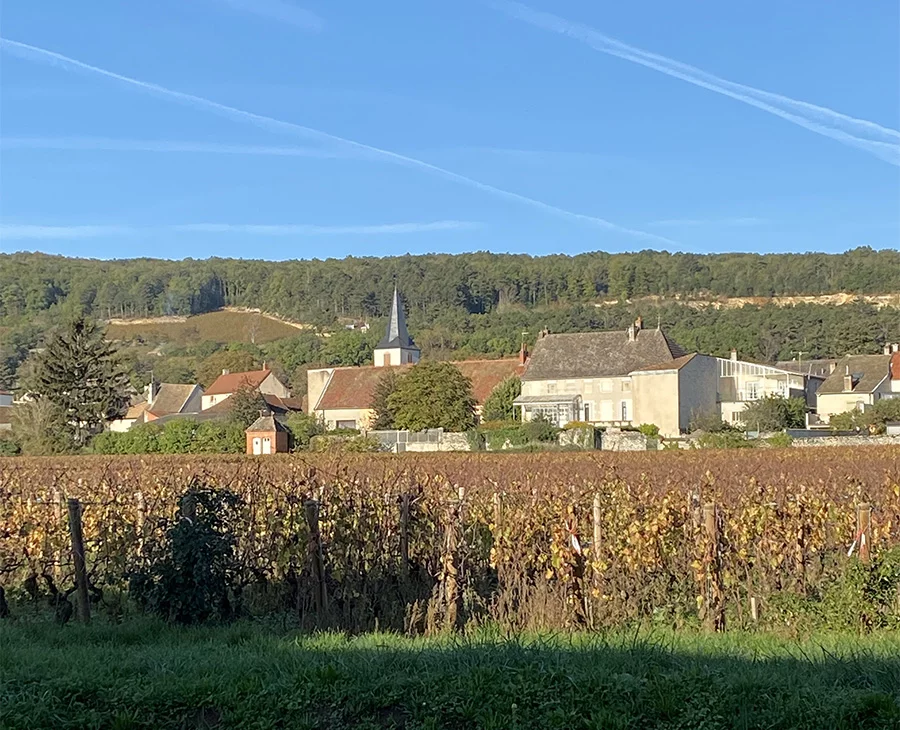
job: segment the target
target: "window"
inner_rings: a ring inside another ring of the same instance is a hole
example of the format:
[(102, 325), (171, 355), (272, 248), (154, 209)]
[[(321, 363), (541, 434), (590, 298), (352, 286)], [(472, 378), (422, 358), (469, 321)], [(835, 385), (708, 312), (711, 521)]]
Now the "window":
[(546, 384), (546, 394), (556, 394), (557, 390), (557, 381), (548, 381)]
[(759, 399), (760, 395), (759, 383), (755, 381), (747, 383), (746, 392), (746, 400), (755, 400)]
[(630, 421), (630, 401), (621, 401), (621, 421)]
[(357, 424), (356, 420), (338, 420), (336, 423), (336, 429), (357, 429)]
[(591, 419), (590, 416), (590, 403), (584, 403), (583, 410), (583, 420), (588, 423)]
[(612, 381), (609, 379), (602, 379), (599, 384), (600, 388), (600, 392), (605, 392), (607, 393), (612, 391)]
[(627, 379), (623, 379), (621, 382), (621, 390), (624, 392), (630, 392), (631, 390), (631, 381)]

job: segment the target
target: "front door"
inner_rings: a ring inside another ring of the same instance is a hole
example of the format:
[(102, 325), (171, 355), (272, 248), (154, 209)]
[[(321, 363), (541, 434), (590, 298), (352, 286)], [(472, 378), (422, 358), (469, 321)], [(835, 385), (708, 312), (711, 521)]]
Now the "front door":
[(264, 437), (262, 440), (262, 454), (272, 454), (271, 445), (271, 439), (268, 437)]
[(262, 451), (261, 439), (258, 437), (254, 437), (252, 442), (253, 452), (254, 455), (261, 455)]

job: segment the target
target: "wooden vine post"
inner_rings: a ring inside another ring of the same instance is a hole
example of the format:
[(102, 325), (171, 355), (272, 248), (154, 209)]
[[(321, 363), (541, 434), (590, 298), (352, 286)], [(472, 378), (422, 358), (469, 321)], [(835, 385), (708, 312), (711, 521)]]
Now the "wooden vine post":
[(704, 625), (709, 631), (723, 631), (725, 627), (724, 596), (721, 581), (721, 547), (719, 541), (718, 516), (717, 506), (714, 502), (703, 504), (703, 528), (706, 546), (705, 557), (706, 579), (703, 611)]
[(404, 577), (407, 577), (409, 573), (409, 531), (410, 509), (410, 495), (405, 493), (401, 496), (400, 505), (400, 539), (401, 569)]
[(90, 606), (88, 594), (88, 581), (86, 567), (82, 520), (82, 510), (81, 503), (76, 499), (68, 499), (68, 506), (69, 526), (71, 541), (75, 576), (78, 616), (79, 620), (86, 624), (90, 622)]
[(320, 506), (318, 500), (307, 500), (304, 504), (306, 520), (310, 535), (308, 549), (312, 573), (315, 585), (314, 600), (317, 616), (323, 619), (327, 606), (327, 597), (324, 560), (319, 522)]
[(862, 503), (857, 506), (857, 529), (859, 544), (859, 557), (862, 562), (869, 562), (871, 555), (870, 549), (871, 533), (871, 505), (867, 503)]

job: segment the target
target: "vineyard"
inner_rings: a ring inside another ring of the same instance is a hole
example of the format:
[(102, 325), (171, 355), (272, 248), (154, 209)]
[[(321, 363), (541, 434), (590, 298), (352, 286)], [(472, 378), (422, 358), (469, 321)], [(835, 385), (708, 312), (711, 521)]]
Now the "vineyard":
[[(359, 631), (382, 628), (417, 634), (487, 624), (523, 629), (599, 628), (640, 620), (678, 626), (702, 622), (713, 628), (747, 628), (758, 622), (798, 625), (830, 617), (849, 628), (884, 627), (897, 619), (896, 593), (900, 572), (888, 558), (900, 543), (900, 450), (892, 446), (846, 449), (614, 454), (434, 454), (411, 458), (380, 455), (301, 457), (90, 457), (4, 460), (0, 469), (0, 584), (8, 596), (34, 597), (41, 590), (71, 592), (73, 573), (66, 499), (80, 500), (90, 592), (97, 609), (125, 612), (130, 578), (144, 570), (176, 519), (190, 519), (178, 500), (191, 489), (208, 488), (236, 495), (228, 533), (233, 536), (235, 562), (229, 576), (233, 610), (243, 615), (294, 614), (303, 625)], [(859, 588), (853, 599), (829, 600), (848, 580)]]

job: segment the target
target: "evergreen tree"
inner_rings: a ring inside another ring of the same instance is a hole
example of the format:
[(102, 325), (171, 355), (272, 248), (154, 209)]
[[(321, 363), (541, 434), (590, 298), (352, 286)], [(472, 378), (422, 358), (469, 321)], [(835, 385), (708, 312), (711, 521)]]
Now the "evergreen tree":
[(375, 416), (372, 426), (373, 429), (395, 429), (395, 413), (390, 404), (390, 398), (395, 391), (402, 378), (400, 374), (390, 368), (380, 378), (374, 390), (372, 402), (370, 406), (374, 412)]
[(416, 431), (432, 428), (443, 428), (448, 431), (465, 431), (475, 425), (474, 410), (475, 404), (470, 381), (450, 362), (425, 361), (416, 365), (401, 379), (394, 392), (388, 399), (388, 406), (394, 413), (395, 428)]
[(43, 351), (38, 354), (30, 389), (33, 394), (54, 404), (62, 414), (62, 427), (70, 431), (76, 444), (84, 445), (91, 436), (101, 431), (105, 423), (121, 415), (127, 406), (128, 377), (121, 364), (116, 348), (106, 340), (104, 331), (97, 323), (78, 316), (49, 338)]
[(512, 420), (516, 417), (513, 402), (521, 393), (521, 380), (515, 376), (510, 376), (505, 379), (494, 388), (484, 403), (482, 414), (482, 421), (493, 421)]

